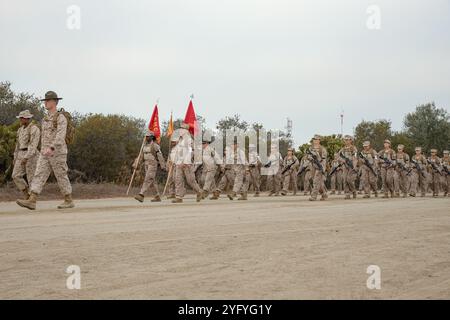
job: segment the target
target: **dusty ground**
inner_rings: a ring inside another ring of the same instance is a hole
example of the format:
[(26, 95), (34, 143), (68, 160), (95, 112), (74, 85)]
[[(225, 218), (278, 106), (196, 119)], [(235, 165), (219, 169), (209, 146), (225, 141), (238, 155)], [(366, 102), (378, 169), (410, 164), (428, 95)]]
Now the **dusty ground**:
[[(191, 197), (183, 205), (146, 203), (142, 205), (129, 199), (78, 200), (77, 208), (62, 212), (54, 209), (58, 201), (40, 202), (38, 210), (32, 213), (9, 202), (0, 203), (0, 298), (98, 298), (190, 298), (194, 299), (215, 298), (312, 299), (450, 298), (450, 198), (417, 198), (384, 200), (376, 199), (350, 201), (334, 198), (329, 201), (311, 203), (304, 196), (281, 198), (251, 198), (246, 203), (224, 199), (197, 204)], [(79, 265), (81, 269), (81, 290), (66, 290), (66, 267), (70, 265)], [(374, 264), (381, 268), (381, 290), (370, 290), (366, 288), (367, 267)]]

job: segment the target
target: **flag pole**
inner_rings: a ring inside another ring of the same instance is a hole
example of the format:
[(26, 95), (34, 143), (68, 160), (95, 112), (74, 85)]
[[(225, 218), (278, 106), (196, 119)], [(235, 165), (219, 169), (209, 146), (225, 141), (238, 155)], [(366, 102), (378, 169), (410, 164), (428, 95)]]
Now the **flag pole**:
[(132, 174), (132, 176), (127, 190), (126, 195), (128, 195), (132, 185), (138, 165), (139, 165), (140, 159), (142, 155), (144, 145), (146, 137), (144, 136), (141, 146), (139, 154), (137, 160), (136, 165)]
[[(172, 172), (173, 164), (171, 164), (169, 169), (167, 178), (165, 186), (163, 192), (162, 196), (164, 196), (166, 192), (169, 181), (170, 181)], [(167, 160), (168, 159), (167, 163), (171, 162), (170, 161), (171, 145), (171, 135), (169, 135), (169, 141), (168, 156)], [(171, 114), (168, 126), (168, 131), (170, 126), (172, 122), (173, 125), (173, 113), (171, 109)]]

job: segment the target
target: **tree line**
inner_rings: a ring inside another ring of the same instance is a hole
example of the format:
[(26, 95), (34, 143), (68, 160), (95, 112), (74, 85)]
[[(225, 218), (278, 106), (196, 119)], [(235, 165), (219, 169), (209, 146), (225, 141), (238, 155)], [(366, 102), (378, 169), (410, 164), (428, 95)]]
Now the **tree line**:
[[(139, 152), (147, 124), (146, 120), (123, 115), (82, 114), (76, 112), (72, 114), (75, 126), (75, 135), (73, 143), (69, 147), (68, 165), (70, 169), (69, 173), (71, 180), (78, 182), (105, 182), (126, 183), (131, 175), (131, 164)], [(376, 150), (382, 149), (384, 139), (390, 139), (394, 147), (398, 144), (405, 144), (406, 151), (411, 154), (416, 146), (420, 146), (426, 151), (436, 147), (440, 152), (449, 148), (450, 134), (450, 127), (449, 114), (445, 109), (436, 107), (434, 103), (427, 103), (416, 107), (415, 111), (407, 114), (404, 119), (402, 131), (393, 131), (390, 120), (362, 121), (354, 129), (355, 144), (360, 148), (363, 141), (370, 140)], [(14, 93), (9, 82), (0, 82), (0, 185), (11, 179), (12, 165), (16, 134), (19, 124), (16, 117), (21, 110), (29, 109), (34, 115), (34, 119), (38, 124), (45, 115), (45, 110), (36, 96), (28, 93)], [(220, 132), (229, 129), (239, 129), (244, 130), (253, 129), (257, 131), (264, 128), (261, 123), (249, 123), (237, 115), (225, 117), (218, 121), (215, 129)], [(342, 137), (336, 134), (323, 137), (322, 144), (327, 148), (330, 159), (343, 145)], [(164, 120), (161, 124), (162, 133), (161, 144), (162, 151), (166, 157), (169, 150), (169, 140), (165, 134), (169, 123)], [(288, 147), (292, 147), (292, 139), (282, 132), (280, 136), (280, 152), (285, 155)], [(305, 143), (296, 149), (296, 155), (301, 158), (310, 143)], [(136, 183), (140, 183), (143, 177), (144, 169), (140, 168)], [(159, 172), (160, 181), (164, 180), (166, 173)], [(205, 119), (199, 115), (198, 120), (201, 124), (205, 124)], [(176, 128), (182, 120), (176, 118), (174, 124)]]

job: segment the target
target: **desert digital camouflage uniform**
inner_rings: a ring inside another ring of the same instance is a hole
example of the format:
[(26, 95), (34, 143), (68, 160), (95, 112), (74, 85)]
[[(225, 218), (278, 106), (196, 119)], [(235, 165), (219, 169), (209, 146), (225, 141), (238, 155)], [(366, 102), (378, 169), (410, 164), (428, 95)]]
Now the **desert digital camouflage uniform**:
[[(21, 125), (17, 132), (16, 144), (14, 154), (14, 166), (12, 174), (12, 178), (19, 190), (23, 192), (26, 198), (28, 198), (29, 187), (35, 174), (36, 166), (39, 155), (38, 147), (40, 138), (40, 130), (34, 123), (30, 122), (25, 126)], [(22, 118), (31, 119), (32, 115), (27, 109), (19, 114), (18, 118)], [(24, 177), (25, 173), (27, 177), (27, 181), (25, 181)]]
[(380, 171), (383, 185), (384, 198), (388, 198), (389, 196), (394, 197), (395, 187), (394, 183), (396, 160), (396, 155), (395, 151), (391, 148), (391, 144), (390, 140), (384, 140), (384, 150), (379, 151), (378, 155), (380, 159), (381, 167)]
[[(68, 151), (65, 139), (67, 127), (67, 118), (62, 114), (56, 111), (56, 113), (46, 115), (42, 121), (41, 154), (39, 156), (35, 173), (32, 182), (30, 190), (33, 193), (39, 195), (48, 178), (52, 171), (54, 174), (61, 192), (64, 196), (72, 195), (72, 187), (67, 174), (68, 170), (67, 161), (67, 155)], [(47, 156), (42, 153), (46, 148), (51, 148), (54, 152), (53, 156)]]
[(362, 194), (362, 193), (364, 190), (364, 185), (365, 181), (361, 178), (363, 172), (361, 167), (358, 167), (358, 176), (357, 174), (358, 180), (358, 194)]
[(343, 171), (342, 166), (339, 162), (339, 155), (336, 153), (334, 156), (334, 158), (331, 163), (330, 172), (336, 167), (338, 167), (335, 172), (330, 178), (330, 182), (331, 192), (332, 195), (336, 194), (336, 190), (337, 190), (339, 195), (340, 195), (343, 189)]
[(195, 178), (193, 159), (193, 140), (188, 130), (189, 125), (183, 123), (180, 132), (180, 139), (177, 145), (175, 157), (175, 188), (176, 198), (171, 201), (174, 203), (181, 203), (186, 192), (185, 185), (185, 179), (188, 184), (197, 194), (197, 202), (201, 201), (202, 195), (201, 190)]
[[(286, 170), (283, 175), (283, 187), (281, 193), (282, 195), (286, 195), (288, 192), (290, 184), (292, 183), (293, 189), (293, 194), (296, 195), (298, 187), (297, 186), (297, 174), (300, 163), (297, 157), (293, 153), (294, 149), (290, 148), (288, 150), (288, 155), (284, 158), (283, 162), (283, 166)], [(290, 167), (290, 169), (286, 168)]]
[(215, 178), (217, 167), (217, 165), (221, 163), (221, 160), (213, 149), (210, 145), (211, 140), (206, 138), (203, 142), (202, 160), (203, 162), (203, 178), (204, 182), (203, 187), (203, 198), (206, 198), (208, 196), (209, 192), (215, 189)]
[(442, 180), (442, 188), (444, 192), (444, 196), (449, 196), (450, 182), (450, 161), (449, 150), (444, 150), (443, 152), (442, 165), (442, 173), (443, 171)]
[[(327, 192), (325, 184), (325, 175), (327, 163), (327, 149), (320, 145), (320, 141), (321, 137), (319, 135), (315, 135), (313, 139), (319, 141), (319, 144), (315, 146), (314, 144), (310, 147), (308, 157), (312, 165), (312, 171), (311, 173), (313, 182), (313, 186), (311, 194), (310, 201), (315, 201), (319, 192), (321, 195), (321, 200), (325, 200), (327, 197)], [(320, 163), (320, 166), (313, 161), (313, 154)]]
[(396, 173), (394, 176), (394, 180), (395, 192), (396, 196), (399, 196), (401, 191), (403, 197), (407, 197), (408, 192), (409, 188), (410, 182), (409, 178), (411, 173), (410, 171), (410, 158), (408, 154), (404, 152), (404, 146), (399, 144), (397, 148), (398, 148), (396, 156)]
[[(343, 178), (345, 198), (349, 200), (352, 193), (354, 199), (356, 196), (356, 188), (355, 184), (357, 177), (357, 148), (353, 144), (353, 138), (347, 134), (344, 138), (347, 144), (339, 152), (339, 156), (340, 156), (339, 160), (342, 164), (343, 170)], [(348, 158), (353, 168), (345, 161), (342, 155)]]
[(248, 176), (247, 176), (249, 184), (253, 185), (255, 192), (255, 197), (258, 197), (260, 193), (261, 181), (261, 172), (260, 174), (261, 161), (259, 156), (257, 152), (256, 146), (252, 144), (249, 145), (248, 170)]
[(312, 165), (307, 155), (304, 155), (301, 160), (300, 163), (300, 167), (302, 168), (306, 168), (303, 175), (303, 187), (304, 195), (307, 195), (311, 193), (312, 189), (312, 185), (311, 181), (312, 177)]
[[(377, 170), (377, 160), (378, 156), (376, 151), (371, 148), (369, 140), (363, 143), (363, 149), (360, 154), (366, 159), (367, 159), (368, 165), (367, 165), (365, 160), (361, 158), (360, 165), (362, 171), (361, 180), (364, 186), (364, 198), (370, 198), (371, 190), (373, 191), (376, 197), (378, 196), (377, 175), (376, 176)], [(371, 168), (369, 166), (370, 164)]]
[[(428, 162), (428, 166), (431, 178), (431, 184), (433, 193), (433, 197), (437, 197), (439, 195), (440, 185), (442, 174), (441, 164), (441, 160), (437, 155), (437, 150), (435, 149), (431, 149), (430, 153), (431, 153), (430, 157), (428, 157), (427, 162)], [(434, 164), (434, 169), (433, 167)]]
[[(412, 168), (410, 180), (410, 195), (415, 197), (418, 190), (419, 189), (423, 198), (426, 194), (428, 176), (427, 169), (427, 160), (425, 156), (421, 153), (422, 151), (420, 147), (415, 147), (415, 155), (411, 157), (411, 166)], [(418, 170), (417, 168), (418, 167), (422, 170)]]
[(268, 163), (264, 166), (268, 171), (267, 179), (266, 182), (267, 188), (269, 192), (268, 196), (274, 196), (272, 195), (278, 196), (280, 192), (281, 186), (281, 177), (282, 165), (283, 159), (277, 148), (271, 148), (271, 153), (268, 159)]
[(248, 166), (248, 163), (245, 155), (245, 151), (243, 149), (239, 148), (237, 144), (234, 144), (233, 160), (232, 169), (234, 172), (234, 181), (233, 188), (232, 192), (228, 194), (228, 199), (233, 200), (239, 192), (242, 196), (237, 200), (247, 200), (247, 190), (243, 189), (249, 185), (244, 185), (244, 180)]
[[(144, 182), (138, 195), (135, 196), (135, 199), (143, 203), (145, 194), (149, 188), (155, 195), (154, 199), (152, 199), (152, 202), (157, 202), (161, 201), (158, 185), (156, 178), (157, 169), (159, 164), (162, 170), (166, 169), (165, 161), (161, 151), (160, 147), (156, 141), (155, 137), (153, 132), (149, 131), (146, 135), (146, 141), (142, 150), (143, 154), (144, 163), (145, 171), (145, 175)], [(136, 165), (139, 160), (140, 159), (136, 159)]]

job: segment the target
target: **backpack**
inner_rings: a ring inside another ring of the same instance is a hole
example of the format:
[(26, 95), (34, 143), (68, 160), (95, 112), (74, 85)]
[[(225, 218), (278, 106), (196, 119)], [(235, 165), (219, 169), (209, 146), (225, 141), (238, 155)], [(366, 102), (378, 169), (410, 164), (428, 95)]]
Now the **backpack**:
[(58, 115), (58, 116), (54, 117), (54, 122), (53, 122), (55, 130), (57, 127), (57, 120), (59, 116), (61, 114), (66, 118), (67, 122), (66, 136), (65, 139), (66, 144), (71, 144), (73, 141), (75, 128), (74, 126), (73, 119), (70, 113), (68, 112), (63, 108), (62, 108), (57, 111)]

